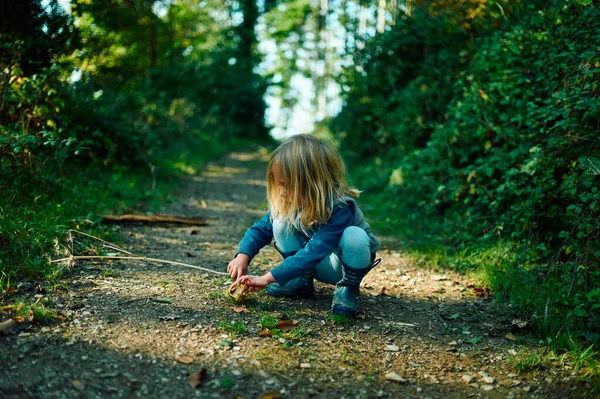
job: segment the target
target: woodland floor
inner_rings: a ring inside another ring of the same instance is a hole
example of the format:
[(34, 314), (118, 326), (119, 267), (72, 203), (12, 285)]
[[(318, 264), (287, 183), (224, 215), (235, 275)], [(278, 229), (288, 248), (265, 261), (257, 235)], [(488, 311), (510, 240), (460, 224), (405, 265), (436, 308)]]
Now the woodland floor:
[[(199, 397), (204, 398), (434, 398), (495, 397), (510, 398), (590, 397), (588, 386), (578, 384), (574, 370), (558, 364), (517, 374), (515, 359), (537, 349), (537, 340), (527, 336), (522, 319), (458, 273), (420, 268), (410, 263), (391, 237), (380, 237), (385, 249), (378, 254), (384, 261), (367, 276), (361, 290), (361, 317), (348, 322), (333, 319), (329, 311), (333, 287), (318, 283), (314, 298), (306, 300), (273, 299), (264, 293), (254, 294), (242, 308), (230, 302), (223, 293), (230, 283), (229, 277), (176, 266), (145, 262), (105, 261), (78, 262), (62, 281), (61, 287), (36, 292), (21, 286), (23, 295), (49, 302), (64, 316), (64, 320), (43, 324), (35, 323), (0, 340), (0, 398), (140, 397), (151, 398)], [(257, 153), (235, 153), (207, 166), (201, 175), (183, 179), (180, 199), (160, 211), (165, 214), (208, 218), (208, 227), (164, 227), (153, 225), (121, 225), (122, 238), (128, 251), (149, 257), (178, 261), (224, 271), (246, 229), (264, 213), (266, 159)], [(279, 254), (269, 245), (254, 259), (249, 273), (259, 275), (281, 262)], [(265, 319), (297, 321), (297, 328), (267, 337), (259, 337)], [(191, 386), (194, 374), (200, 381)]]

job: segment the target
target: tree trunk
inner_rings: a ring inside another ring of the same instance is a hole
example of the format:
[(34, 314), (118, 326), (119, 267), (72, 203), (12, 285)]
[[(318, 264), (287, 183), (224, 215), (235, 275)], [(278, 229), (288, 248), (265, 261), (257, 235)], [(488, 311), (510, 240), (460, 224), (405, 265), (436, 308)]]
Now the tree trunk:
[(386, 0), (378, 0), (377, 21), (377, 23), (376, 28), (378, 33), (383, 33), (385, 29), (385, 17), (386, 9), (385, 11), (386, 5)]

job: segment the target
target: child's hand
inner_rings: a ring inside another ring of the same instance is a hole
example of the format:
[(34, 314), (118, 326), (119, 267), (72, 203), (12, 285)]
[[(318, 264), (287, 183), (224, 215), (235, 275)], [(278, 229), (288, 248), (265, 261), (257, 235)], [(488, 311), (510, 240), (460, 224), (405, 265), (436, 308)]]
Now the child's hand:
[(246, 275), (250, 258), (247, 254), (240, 253), (228, 264), (227, 271), (232, 279), (236, 280), (245, 275)]
[(236, 286), (244, 285), (244, 287), (240, 294), (243, 294), (247, 291), (259, 291), (264, 288), (270, 283), (276, 282), (275, 281), (270, 272), (260, 277), (254, 277), (245, 275), (238, 278), (230, 287), (230, 291), (234, 290)]

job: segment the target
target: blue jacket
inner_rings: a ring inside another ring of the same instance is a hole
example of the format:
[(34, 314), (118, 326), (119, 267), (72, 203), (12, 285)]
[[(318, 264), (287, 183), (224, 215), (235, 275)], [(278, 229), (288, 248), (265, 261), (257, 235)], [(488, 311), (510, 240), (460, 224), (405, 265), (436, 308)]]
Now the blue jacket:
[[(281, 287), (294, 278), (314, 269), (320, 261), (333, 252), (338, 244), (345, 229), (351, 226), (357, 226), (363, 228), (370, 237), (370, 249), (373, 254), (382, 247), (376, 237), (371, 233), (370, 228), (356, 202), (351, 197), (346, 197), (341, 201), (335, 204), (330, 218), (327, 223), (316, 225), (304, 232), (307, 236), (308, 240), (305, 246), (294, 255), (287, 258), (278, 266), (271, 270), (273, 276)], [(273, 232), (271, 216), (269, 211), (247, 230), (239, 245), (237, 253), (247, 254), (251, 259), (258, 254), (261, 248), (269, 244), (273, 238)]]

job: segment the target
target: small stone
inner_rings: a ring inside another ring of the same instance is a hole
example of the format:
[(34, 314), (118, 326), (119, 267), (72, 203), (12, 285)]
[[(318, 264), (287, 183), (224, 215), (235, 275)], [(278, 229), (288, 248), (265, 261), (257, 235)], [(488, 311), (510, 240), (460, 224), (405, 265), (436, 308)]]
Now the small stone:
[(477, 383), (472, 383), (468, 385), (472, 387), (473, 388), (479, 389), (477, 388), (479, 388), (479, 384)]
[(397, 352), (401, 349), (399, 347), (393, 344), (389, 344), (385, 346), (385, 351)]
[(458, 345), (457, 341), (452, 341), (447, 345), (454, 346)]
[(522, 388), (525, 392), (530, 392), (531, 390), (531, 386), (526, 386)]
[(312, 367), (311, 366), (310, 363), (301, 363), (300, 366), (300, 368), (304, 369), (308, 369)]
[(241, 349), (241, 347), (239, 346), (234, 346), (233, 349), (233, 351), (240, 351)]
[(488, 391), (493, 390), (494, 387), (491, 385), (482, 385), (481, 388), (482, 389), (485, 391)]
[(471, 382), (473, 379), (473, 377), (469, 375), (463, 375), (461, 379), (467, 383), (471, 383)]
[(385, 377), (387, 380), (400, 383), (404, 383), (407, 381), (395, 372), (392, 372), (387, 374), (386, 373)]

